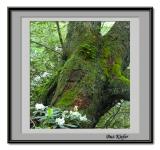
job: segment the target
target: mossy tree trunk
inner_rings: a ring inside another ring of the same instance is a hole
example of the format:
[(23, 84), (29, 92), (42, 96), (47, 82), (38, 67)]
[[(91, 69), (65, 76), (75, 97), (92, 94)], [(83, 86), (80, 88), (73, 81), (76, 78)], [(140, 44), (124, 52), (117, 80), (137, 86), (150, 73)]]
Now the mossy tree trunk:
[(130, 27), (129, 22), (116, 22), (111, 29), (105, 36), (101, 36), (100, 32), (101, 22), (69, 22), (68, 27), (68, 32), (64, 46), (64, 57), (65, 62), (63, 66), (57, 75), (51, 87), (43, 100), (43, 103), (49, 105), (64, 108), (70, 109), (76, 105), (81, 112), (85, 113), (92, 122), (89, 127), (94, 127), (98, 120), (101, 115), (106, 112), (116, 104), (120, 99), (129, 100), (129, 79), (126, 74), (126, 69), (129, 64), (130, 35), (129, 34)]

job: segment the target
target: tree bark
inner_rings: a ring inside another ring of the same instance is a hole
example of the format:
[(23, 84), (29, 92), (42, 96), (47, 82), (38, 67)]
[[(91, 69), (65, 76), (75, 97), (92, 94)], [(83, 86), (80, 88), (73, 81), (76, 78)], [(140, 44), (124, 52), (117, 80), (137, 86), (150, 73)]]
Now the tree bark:
[(129, 100), (129, 86), (130, 84), (128, 76), (126, 73), (126, 68), (129, 64), (130, 35), (129, 30), (130, 30), (130, 26), (129, 22), (121, 22), (116, 22), (111, 29), (106, 35), (102, 37), (100, 33), (101, 22), (70, 22), (68, 25), (68, 33), (66, 39), (66, 43), (64, 43), (65, 57), (66, 61), (61, 69), (58, 74), (56, 79), (48, 92), (43, 100), (43, 103), (49, 105), (67, 109), (71, 109), (76, 105), (81, 112), (86, 114), (88, 118), (92, 121), (88, 128), (91, 128), (95, 126), (100, 116), (105, 113), (111, 108), (118, 102), (122, 99)]

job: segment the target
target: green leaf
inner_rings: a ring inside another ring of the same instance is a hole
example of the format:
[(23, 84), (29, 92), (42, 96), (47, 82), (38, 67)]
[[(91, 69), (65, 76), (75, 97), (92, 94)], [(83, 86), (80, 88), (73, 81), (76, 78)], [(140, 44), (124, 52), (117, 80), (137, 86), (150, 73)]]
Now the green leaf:
[(64, 124), (65, 127), (72, 128), (77, 128), (79, 126), (75, 125), (69, 124)]
[(47, 115), (48, 117), (52, 117), (53, 113), (53, 109), (52, 108), (48, 108), (47, 111)]

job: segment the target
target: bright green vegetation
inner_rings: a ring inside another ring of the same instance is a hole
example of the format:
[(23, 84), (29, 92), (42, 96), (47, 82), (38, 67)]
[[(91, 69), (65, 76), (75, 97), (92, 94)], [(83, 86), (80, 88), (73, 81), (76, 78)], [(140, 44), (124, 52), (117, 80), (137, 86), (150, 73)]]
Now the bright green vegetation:
[(58, 107), (62, 107), (66, 108), (70, 106), (71, 106), (71, 105), (73, 102), (77, 94), (76, 90), (72, 89), (67, 91), (62, 95), (62, 99), (61, 97), (60, 100), (54, 105)]
[(75, 107), (73, 111), (63, 110), (60, 109), (55, 107), (45, 107), (44, 105), (40, 104), (36, 104), (33, 111), (33, 114), (31, 118), (31, 128), (34, 129), (42, 129), (49, 128), (47, 129), (64, 128), (88, 128), (86, 127), (90, 124), (90, 120), (87, 119), (86, 115), (81, 114), (76, 107)]
[[(39, 99), (43, 96), (43, 92), (45, 94), (50, 86), (51, 81), (55, 78), (55, 76), (58, 72), (63, 62), (62, 61), (62, 55), (61, 46), (58, 35), (57, 30), (56, 23), (54, 22), (39, 22), (35, 21), (30, 23), (30, 39), (31, 43), (30, 56), (30, 70), (31, 90), (31, 102), (33, 106), (37, 101)], [(66, 34), (67, 26), (68, 22), (61, 22), (60, 25), (62, 33), (63, 38), (65, 38)]]

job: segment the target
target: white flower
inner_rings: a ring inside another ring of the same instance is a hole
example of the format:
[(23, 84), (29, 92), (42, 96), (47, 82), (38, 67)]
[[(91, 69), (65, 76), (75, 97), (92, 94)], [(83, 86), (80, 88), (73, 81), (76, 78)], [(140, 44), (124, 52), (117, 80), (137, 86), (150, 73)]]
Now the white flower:
[(81, 118), (81, 114), (78, 112), (77, 111), (75, 112), (70, 111), (70, 115), (73, 117), (79, 118), (80, 116)]
[(121, 103), (117, 103), (117, 107), (120, 107), (121, 105)]
[(37, 110), (44, 110), (45, 108), (46, 107), (42, 104), (40, 104), (36, 103), (35, 108)]
[(72, 114), (72, 111), (70, 111), (70, 114)]
[(119, 101), (122, 103), (125, 101), (122, 99)]
[(68, 112), (67, 110), (65, 111), (63, 111), (62, 116), (64, 119), (65, 117)]
[(55, 122), (59, 125), (62, 126), (65, 122), (64, 118), (56, 118)]
[(64, 113), (62, 114), (67, 114), (69, 112), (66, 110), (62, 112)]
[(40, 76), (42, 77), (46, 77), (50, 74), (46, 72), (45, 72)]
[(74, 106), (74, 110), (73, 108), (74, 111), (78, 111), (78, 106)]
[(87, 118), (85, 114), (84, 116), (82, 116), (80, 117), (80, 121), (87, 121)]
[(117, 103), (117, 105), (121, 105), (121, 103)]

